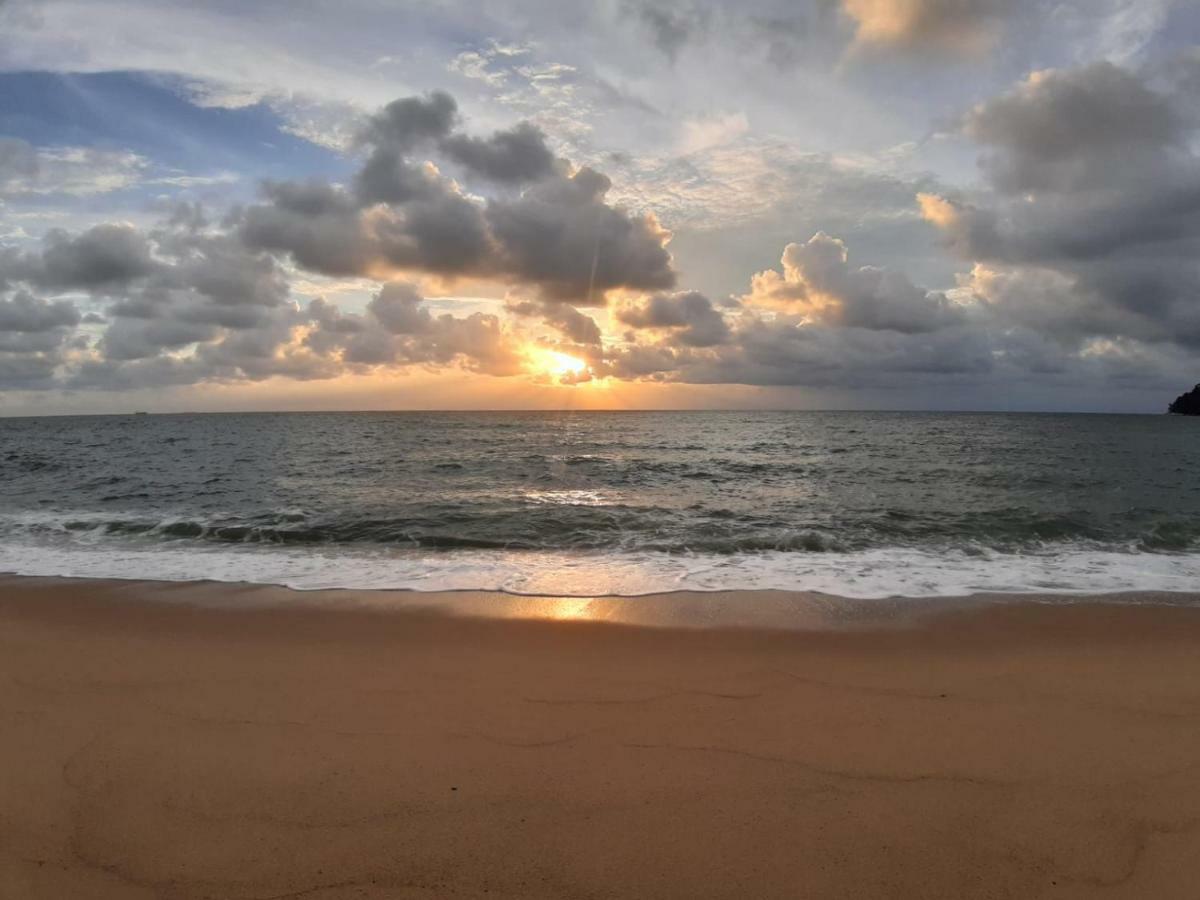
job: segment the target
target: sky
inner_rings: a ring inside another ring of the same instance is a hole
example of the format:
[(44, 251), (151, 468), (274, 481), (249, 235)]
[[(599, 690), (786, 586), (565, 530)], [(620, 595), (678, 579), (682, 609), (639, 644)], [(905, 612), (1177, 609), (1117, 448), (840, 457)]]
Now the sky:
[(0, 415), (198, 410), (613, 408), (825, 408), (1156, 412), (1200, 379), (1200, 4), (1186, 0), (488, 0), (421, 2), (283, 0), (0, 0)]

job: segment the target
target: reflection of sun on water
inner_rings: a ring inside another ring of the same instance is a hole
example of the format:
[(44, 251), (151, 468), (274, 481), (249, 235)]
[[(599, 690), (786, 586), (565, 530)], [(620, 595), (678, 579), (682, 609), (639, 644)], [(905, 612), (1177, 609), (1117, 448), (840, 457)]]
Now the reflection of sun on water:
[(549, 600), (545, 608), (546, 617), (557, 620), (584, 621), (596, 620), (600, 618), (592, 608), (596, 598), (586, 597), (563, 597)]

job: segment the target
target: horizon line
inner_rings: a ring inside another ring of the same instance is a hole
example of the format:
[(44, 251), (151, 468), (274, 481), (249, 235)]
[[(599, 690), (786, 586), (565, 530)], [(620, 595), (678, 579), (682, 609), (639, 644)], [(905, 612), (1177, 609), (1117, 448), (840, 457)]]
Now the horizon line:
[(1110, 410), (999, 409), (873, 408), (833, 408), (764, 407), (744, 408), (719, 407), (709, 408), (632, 408), (576, 408), (471, 408), (389, 409), (383, 408), (290, 410), (284, 409), (230, 410), (177, 410), (163, 411), (131, 410), (123, 412), (33, 413), (7, 414), (0, 412), (0, 420), (9, 419), (107, 417), (208, 415), (314, 415), (347, 414), (537, 414), (701, 413), (863, 413), (995, 415), (1110, 415), (1133, 416), (1170, 416), (1169, 411), (1145, 412)]

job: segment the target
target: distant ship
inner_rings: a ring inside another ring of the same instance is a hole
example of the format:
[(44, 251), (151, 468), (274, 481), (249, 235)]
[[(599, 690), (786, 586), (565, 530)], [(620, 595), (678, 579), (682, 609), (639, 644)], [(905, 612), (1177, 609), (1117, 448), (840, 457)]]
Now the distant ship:
[(148, 415), (148, 412), (144, 411), (135, 411), (132, 415), (139, 416), (144, 416)]

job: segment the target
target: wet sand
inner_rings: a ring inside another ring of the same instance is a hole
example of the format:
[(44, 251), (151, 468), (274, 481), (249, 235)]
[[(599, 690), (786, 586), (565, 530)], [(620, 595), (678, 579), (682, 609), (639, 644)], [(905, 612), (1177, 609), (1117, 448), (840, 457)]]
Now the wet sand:
[[(1200, 876), (1200, 608), (1141, 605), (935, 604), (876, 623), (864, 610), (826, 598), (773, 595), (761, 621), (739, 619), (738, 597), (638, 601), (520, 601), (482, 596), (445, 598), (442, 608), (555, 616), (558, 620), (447, 615), (426, 609), (432, 598), (347, 595), (345, 608), (241, 605), (288, 598), (285, 591), (227, 586), (102, 583), (0, 578), (0, 898), (760, 898), (829, 897), (1194, 898)], [(703, 617), (709, 629), (622, 625), (656, 605)]]

